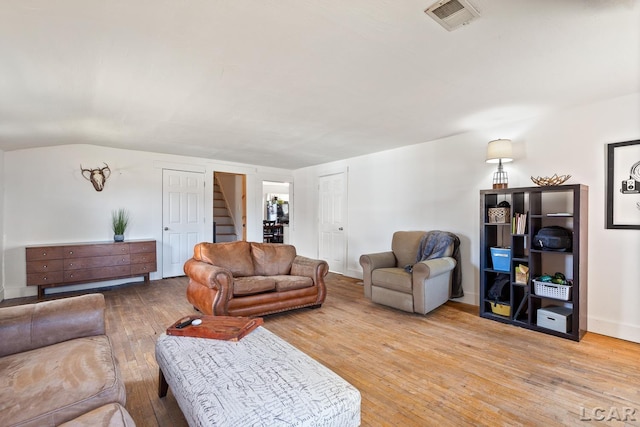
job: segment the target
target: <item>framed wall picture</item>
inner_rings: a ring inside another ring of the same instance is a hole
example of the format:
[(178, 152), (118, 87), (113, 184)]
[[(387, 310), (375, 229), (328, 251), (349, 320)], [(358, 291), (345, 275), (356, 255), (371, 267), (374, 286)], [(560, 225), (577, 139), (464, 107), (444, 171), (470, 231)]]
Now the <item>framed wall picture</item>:
[(606, 228), (611, 229), (640, 229), (640, 140), (607, 144), (607, 181), (606, 186), (607, 220)]

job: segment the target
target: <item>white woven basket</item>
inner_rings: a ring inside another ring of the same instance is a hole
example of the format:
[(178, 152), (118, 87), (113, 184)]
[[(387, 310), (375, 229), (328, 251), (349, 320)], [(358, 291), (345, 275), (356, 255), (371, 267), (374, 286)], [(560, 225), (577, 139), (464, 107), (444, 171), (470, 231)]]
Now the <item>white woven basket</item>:
[(533, 280), (534, 284), (534, 290), (535, 294), (539, 296), (553, 298), (566, 301), (569, 300), (570, 296), (571, 285), (564, 285), (556, 284), (548, 282), (544, 282)]

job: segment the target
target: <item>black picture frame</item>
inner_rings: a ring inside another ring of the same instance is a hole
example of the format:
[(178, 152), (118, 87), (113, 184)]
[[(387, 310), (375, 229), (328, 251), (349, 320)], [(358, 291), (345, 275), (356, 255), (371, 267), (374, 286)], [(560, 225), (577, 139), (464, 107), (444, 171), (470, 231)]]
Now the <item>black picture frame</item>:
[(607, 144), (607, 171), (606, 194), (606, 229), (640, 229), (640, 140), (629, 141)]

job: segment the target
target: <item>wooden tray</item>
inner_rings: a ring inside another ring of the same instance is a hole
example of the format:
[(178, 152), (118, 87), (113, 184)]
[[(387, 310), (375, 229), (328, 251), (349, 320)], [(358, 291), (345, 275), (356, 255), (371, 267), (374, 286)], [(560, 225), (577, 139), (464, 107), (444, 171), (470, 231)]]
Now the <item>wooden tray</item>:
[[(238, 341), (259, 326), (263, 324), (263, 319), (259, 317), (255, 318), (245, 317), (217, 316), (199, 315), (194, 316), (187, 316), (182, 318), (176, 322), (166, 330), (167, 335), (182, 336), (205, 338), (233, 341)], [(190, 325), (180, 329), (176, 328), (177, 325), (187, 320), (201, 319), (202, 323), (196, 326)]]

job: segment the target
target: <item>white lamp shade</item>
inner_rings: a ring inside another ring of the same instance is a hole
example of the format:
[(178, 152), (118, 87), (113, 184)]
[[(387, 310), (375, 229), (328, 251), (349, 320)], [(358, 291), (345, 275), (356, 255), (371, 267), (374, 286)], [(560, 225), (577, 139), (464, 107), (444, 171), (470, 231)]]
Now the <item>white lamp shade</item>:
[(501, 161), (504, 163), (513, 161), (512, 148), (511, 144), (511, 140), (505, 139), (499, 139), (488, 142), (487, 151), (486, 163), (498, 163)]

